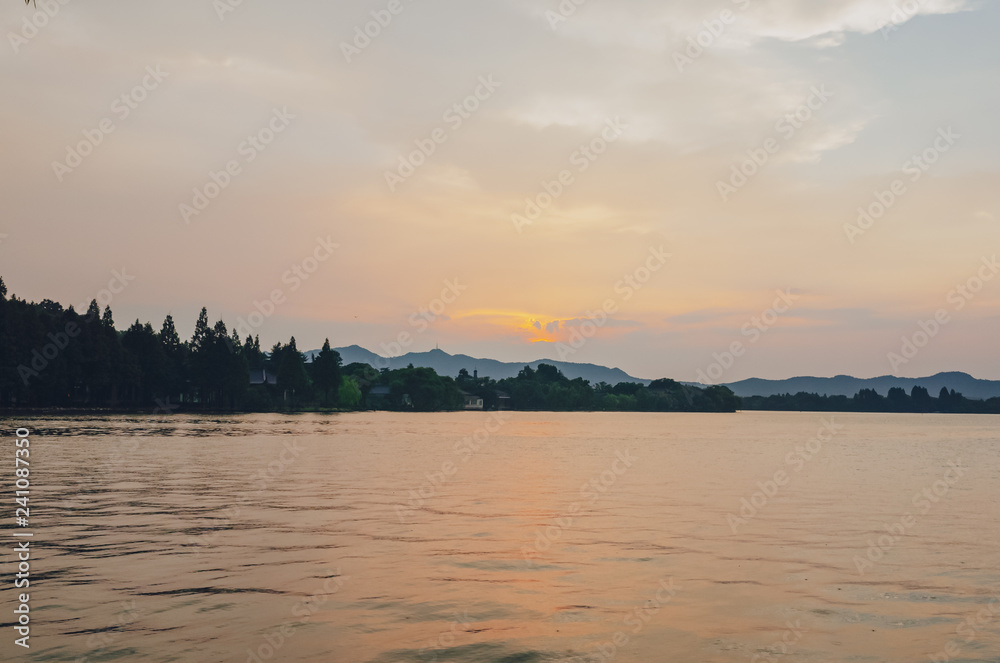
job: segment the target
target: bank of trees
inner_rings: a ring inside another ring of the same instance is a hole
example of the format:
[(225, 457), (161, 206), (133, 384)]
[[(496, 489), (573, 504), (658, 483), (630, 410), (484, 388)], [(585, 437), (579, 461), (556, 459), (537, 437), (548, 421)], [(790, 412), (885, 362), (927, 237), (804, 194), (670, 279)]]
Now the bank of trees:
[(525, 366), (515, 378), (499, 380), (471, 375), (463, 369), (454, 380), (425, 367), (378, 371), (365, 363), (343, 367), (340, 356), (327, 341), (309, 362), (293, 338), (263, 351), (257, 336), (242, 339), (221, 320), (211, 324), (207, 309), (201, 309), (191, 338), (184, 341), (169, 314), (158, 328), (137, 320), (119, 332), (110, 307), (93, 300), (83, 314), (47, 299), (33, 304), (11, 295), (0, 277), (0, 408), (113, 408), (168, 413), (175, 410), (258, 411), (373, 408), (406, 411), (442, 411), (463, 409), (464, 392), (482, 398), (485, 409), (572, 411), (661, 411), (733, 412), (738, 409), (812, 411), (1000, 413), (1000, 397), (984, 401), (970, 400), (952, 390), (942, 389), (935, 398), (920, 386), (908, 393), (896, 387), (885, 396), (866, 388), (852, 398), (801, 393), (739, 399), (725, 386), (695, 388), (666, 378), (645, 385), (631, 382), (592, 385), (582, 378), (568, 379), (554, 365)]
[(647, 387), (634, 383), (592, 385), (584, 379), (569, 380), (554, 366), (525, 367), (517, 377), (498, 381), (471, 376), (464, 369), (456, 379), (436, 374), (431, 368), (413, 368), (378, 371), (365, 363), (343, 367), (339, 354), (326, 342), (309, 362), (293, 338), (264, 351), (257, 336), (242, 338), (221, 320), (211, 323), (207, 309), (202, 308), (190, 339), (184, 340), (169, 314), (158, 328), (136, 320), (120, 332), (116, 327), (111, 308), (92, 301), (84, 314), (47, 299), (35, 304), (10, 296), (0, 278), (0, 407), (35, 408), (109, 408), (163, 412), (178, 410), (255, 411), (374, 408), (407, 411), (439, 411), (463, 409), (464, 392), (482, 397), (486, 409), (505, 407), (518, 410), (735, 411), (738, 401), (726, 387), (691, 388), (670, 380), (659, 380)]
[(367, 407), (384, 409), (418, 411), (422, 412), (460, 410), (464, 405), (464, 397), (453, 378), (439, 375), (431, 368), (416, 368), (411, 365), (403, 369), (385, 370), (380, 373), (377, 384), (389, 392), (374, 398), (370, 392), (366, 403)]
[(297, 349), (294, 337), (286, 344), (277, 343), (267, 353), (261, 350), (258, 336), (242, 339), (221, 320), (211, 325), (207, 310), (202, 308), (190, 340), (182, 341), (171, 315), (167, 315), (158, 331), (149, 323), (134, 322), (123, 331), (117, 331), (110, 306), (100, 307), (95, 299), (83, 314), (47, 299), (33, 304), (11, 295), (0, 278), (0, 407), (120, 408), (171, 411), (177, 407), (219, 410), (266, 410), (313, 407), (336, 408), (343, 404), (351, 408), (361, 403), (356, 389), (342, 384), (341, 359), (327, 341), (311, 363)]
[(647, 387), (632, 383), (591, 385), (587, 380), (566, 378), (555, 366), (542, 364), (536, 370), (526, 366), (516, 378), (501, 380), (473, 377), (463, 370), (456, 379), (439, 375), (429, 367), (378, 371), (365, 363), (343, 367), (339, 354), (326, 342), (309, 362), (293, 338), (264, 351), (257, 336), (242, 338), (221, 319), (213, 324), (206, 308), (200, 311), (192, 336), (184, 341), (169, 314), (158, 328), (137, 320), (119, 332), (110, 307), (93, 300), (84, 314), (47, 299), (35, 304), (10, 296), (0, 278), (0, 407), (112, 408), (164, 412), (177, 410), (254, 411), (373, 408), (409, 411), (459, 410), (465, 405), (463, 391), (482, 397), (486, 409), (507, 408), (525, 410), (734, 411), (739, 403), (727, 388), (694, 389), (669, 380), (659, 380)]
[[(636, 411), (657, 412), (676, 411), (733, 412), (738, 408), (738, 399), (727, 387), (714, 386), (703, 389), (685, 385), (669, 379), (656, 380), (647, 386), (633, 382), (622, 382), (613, 386), (602, 382), (595, 385), (581, 378), (568, 379), (554, 365), (540, 364), (535, 370), (526, 365), (516, 377), (497, 381), (487, 378), (472, 377), (463, 368), (456, 381), (460, 388), (483, 399), (485, 408), (492, 409), (503, 406), (516, 410), (588, 411)], [(506, 397), (501, 404), (500, 394)]]
[(891, 388), (885, 397), (872, 389), (862, 389), (852, 397), (842, 396), (828, 396), (802, 392), (764, 397), (758, 396), (741, 398), (743, 410), (859, 412), (942, 413), (1000, 413), (1000, 398), (981, 400), (968, 399), (958, 392), (943, 387), (934, 398), (925, 387), (914, 386), (909, 393), (898, 387)]

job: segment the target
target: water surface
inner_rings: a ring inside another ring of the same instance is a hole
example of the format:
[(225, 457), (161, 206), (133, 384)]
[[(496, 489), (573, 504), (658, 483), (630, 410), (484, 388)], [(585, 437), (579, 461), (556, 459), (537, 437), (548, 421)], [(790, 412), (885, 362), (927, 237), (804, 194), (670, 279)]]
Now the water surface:
[[(1000, 416), (749, 413), (734, 414), (481, 413), (403, 414), (93, 417), (6, 420), (0, 455), (11, 458), (15, 426), (32, 428), (33, 628), (30, 656), (13, 646), (9, 617), (2, 617), (1, 660), (61, 661), (516, 662), (551, 661), (927, 661), (951, 648), (951, 661), (1000, 661)], [(3, 546), (4, 606), (10, 606), (11, 546)]]

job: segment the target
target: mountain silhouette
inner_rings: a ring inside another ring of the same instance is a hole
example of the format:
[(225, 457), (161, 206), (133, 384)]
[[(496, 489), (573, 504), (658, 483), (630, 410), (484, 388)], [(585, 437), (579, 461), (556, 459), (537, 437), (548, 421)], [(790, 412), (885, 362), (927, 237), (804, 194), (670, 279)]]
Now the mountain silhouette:
[(853, 396), (862, 389), (873, 389), (881, 395), (886, 395), (891, 387), (900, 387), (909, 393), (914, 386), (923, 386), (932, 396), (936, 396), (942, 388), (952, 389), (971, 399), (987, 399), (1000, 396), (1000, 381), (981, 380), (963, 372), (943, 372), (932, 376), (920, 378), (908, 378), (888, 376), (865, 379), (842, 375), (829, 378), (811, 377), (797, 377), (781, 380), (769, 380), (754, 378), (726, 384), (738, 397), (767, 396), (803, 392), (831, 396)]
[[(409, 366), (432, 368), (440, 375), (456, 377), (461, 369), (466, 369), (471, 374), (477, 370), (480, 377), (489, 377), (497, 380), (515, 377), (526, 365), (536, 369), (541, 363), (554, 365), (569, 379), (583, 378), (594, 384), (604, 382), (613, 385), (623, 382), (633, 382), (648, 385), (651, 380), (632, 377), (620, 369), (591, 364), (567, 362), (548, 359), (541, 359), (530, 362), (504, 362), (492, 359), (476, 358), (461, 354), (453, 355), (438, 349), (425, 352), (415, 352), (392, 358), (386, 358), (359, 346), (353, 345), (336, 349), (340, 354), (344, 365), (355, 363), (366, 363), (378, 369), (384, 368), (397, 369)], [(305, 353), (309, 361), (318, 350)]]
[[(724, 384), (740, 397), (777, 395), (804, 392), (830, 396), (838, 395), (852, 397), (862, 389), (873, 389), (884, 397), (892, 387), (900, 387), (909, 393), (914, 386), (923, 386), (935, 397), (943, 387), (961, 393), (968, 399), (987, 399), (1000, 396), (1000, 381), (978, 379), (964, 372), (943, 372), (929, 377), (913, 378), (886, 376), (865, 379), (844, 375), (829, 377), (802, 376), (778, 380), (754, 378)], [(461, 354), (453, 355), (438, 349), (425, 352), (415, 352), (392, 358), (385, 358), (358, 345), (336, 348), (345, 364), (366, 363), (377, 368), (404, 368), (409, 365), (431, 368), (441, 375), (456, 377), (461, 369), (498, 380), (515, 377), (526, 364), (534, 369), (541, 363), (554, 365), (569, 379), (583, 378), (594, 384), (605, 382), (612, 385), (622, 382), (633, 382), (648, 385), (652, 380), (633, 377), (620, 369), (591, 364), (542, 359), (529, 362), (506, 362), (485, 358), (477, 358)], [(319, 350), (305, 352), (309, 361)]]

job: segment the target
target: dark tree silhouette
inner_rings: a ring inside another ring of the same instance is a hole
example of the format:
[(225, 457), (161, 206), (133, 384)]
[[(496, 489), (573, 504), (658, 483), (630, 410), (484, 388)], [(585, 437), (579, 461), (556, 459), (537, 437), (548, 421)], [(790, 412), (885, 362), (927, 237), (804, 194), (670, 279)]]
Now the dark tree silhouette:
[(158, 334), (150, 324), (137, 320), (121, 333), (115, 329), (112, 309), (92, 300), (83, 315), (52, 300), (30, 303), (13, 295), (0, 277), (0, 408), (74, 407), (161, 411), (164, 403), (179, 404), (183, 409), (268, 411), (286, 409), (375, 406), (401, 410), (455, 410), (465, 406), (460, 389), (480, 397), (488, 410), (500, 406), (499, 392), (504, 392), (503, 406), (524, 410), (700, 411), (729, 412), (739, 409), (884, 412), (1000, 413), (1000, 397), (978, 402), (944, 387), (935, 399), (924, 388), (892, 389), (886, 397), (866, 388), (852, 398), (802, 393), (738, 399), (727, 387), (696, 388), (663, 377), (647, 386), (634, 382), (591, 385), (584, 379), (569, 380), (554, 365), (540, 364), (536, 370), (526, 365), (515, 378), (497, 381), (461, 370), (457, 381), (420, 367), (378, 371), (364, 363), (341, 367), (341, 358), (327, 339), (311, 363), (304, 359), (293, 336), (287, 345), (276, 344), (268, 354), (261, 350), (259, 337), (247, 336), (244, 341), (221, 320), (210, 327), (207, 309), (201, 309), (191, 340), (183, 342), (171, 315), (166, 315)]
[(327, 337), (320, 351), (315, 357), (309, 367), (312, 382), (317, 392), (318, 400), (328, 407), (337, 407), (341, 382), (341, 358), (338, 352), (331, 349), (329, 340)]
[(278, 387), (283, 390), (283, 399), (293, 406), (305, 400), (310, 384), (303, 357), (297, 348), (294, 335), (287, 346), (276, 345), (272, 353), (272, 359), (276, 362)]

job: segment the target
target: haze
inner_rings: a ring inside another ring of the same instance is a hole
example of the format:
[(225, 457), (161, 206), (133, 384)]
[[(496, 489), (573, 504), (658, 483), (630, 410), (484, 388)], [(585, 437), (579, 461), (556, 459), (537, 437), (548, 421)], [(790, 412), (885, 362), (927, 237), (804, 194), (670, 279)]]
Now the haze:
[[(158, 327), (168, 312), (188, 337), (201, 306), (230, 325), (246, 323), (267, 347), (294, 334), (300, 349), (357, 344), (383, 354), (430, 348), (509, 361), (550, 358), (617, 366), (638, 377), (693, 380), (739, 342), (743, 346), (719, 380), (841, 374), (918, 376), (960, 369), (981, 378), (1000, 379), (1000, 281), (991, 262), (1000, 240), (997, 3), (956, 0), (915, 2), (839, 1), (660, 2), (624, 1), (476, 3), (432, 0), (317, 3), (214, 2), (124, 3), (97, 0), (25, 6), (8, 1), (4, 13), (1, 188), (0, 273), (14, 295), (78, 305), (99, 296), (117, 271), (133, 278), (110, 301), (119, 329), (139, 318)], [(906, 337), (921, 346), (903, 364), (892, 364)]]

